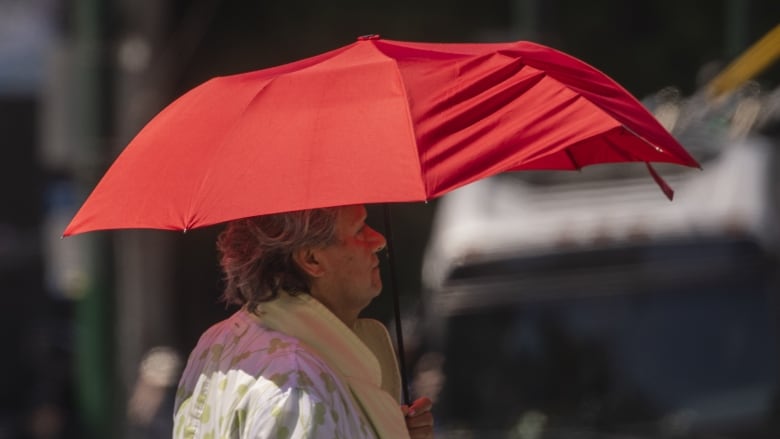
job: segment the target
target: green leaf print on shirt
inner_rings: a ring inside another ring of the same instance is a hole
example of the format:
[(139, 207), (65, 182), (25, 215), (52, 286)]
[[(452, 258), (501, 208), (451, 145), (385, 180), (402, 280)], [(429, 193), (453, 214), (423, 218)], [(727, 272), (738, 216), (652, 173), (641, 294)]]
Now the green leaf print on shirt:
[(326, 408), (324, 403), (319, 402), (315, 404), (314, 411), (314, 416), (313, 420), (316, 425), (323, 425), (325, 422), (325, 418)]
[(202, 423), (205, 424), (209, 423), (211, 418), (211, 406), (207, 403), (203, 408), (203, 410), (200, 417)]
[(267, 354), (271, 354), (275, 353), (278, 349), (283, 349), (288, 347), (292, 344), (288, 342), (283, 342), (281, 339), (277, 338), (273, 338), (270, 342), (270, 347)]
[(314, 383), (305, 371), (300, 370), (299, 372), (298, 370), (298, 381), (299, 385), (303, 388), (310, 388), (314, 386)]
[(248, 410), (244, 408), (237, 408), (234, 413), (234, 416), (232, 421), (231, 430), (236, 431), (242, 431), (244, 426), (246, 425), (246, 422)]
[(246, 351), (232, 358), (229, 367), (232, 368), (242, 361), (246, 359), (251, 356), (253, 352), (251, 351)]
[(333, 379), (330, 375), (325, 372), (321, 372), (319, 376), (325, 384), (326, 390), (330, 393), (334, 393), (336, 389), (336, 387)]
[(279, 427), (276, 433), (276, 438), (279, 439), (286, 439), (290, 438), (290, 430), (286, 426), (282, 426), (280, 427)]
[(278, 387), (282, 387), (288, 381), (289, 377), (289, 375), (293, 372), (289, 372), (285, 373), (279, 373), (275, 374), (270, 377), (270, 381), (274, 383)]
[(210, 353), (211, 351), (211, 361), (214, 362), (218, 362), (221, 358), (224, 347), (224, 345), (220, 344), (216, 344), (211, 347)]
[(175, 397), (179, 400), (185, 400), (185, 397), (189, 397), (187, 389), (185, 384), (180, 384), (177, 389)]

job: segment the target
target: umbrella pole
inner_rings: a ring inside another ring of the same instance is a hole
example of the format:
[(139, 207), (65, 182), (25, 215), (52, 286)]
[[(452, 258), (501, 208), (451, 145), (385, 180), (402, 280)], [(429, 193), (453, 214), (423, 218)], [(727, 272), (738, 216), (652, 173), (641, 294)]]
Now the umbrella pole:
[(394, 262), (393, 241), (391, 223), (390, 207), (388, 203), (383, 204), (387, 253), (390, 273), (389, 275), (391, 291), (393, 299), (397, 349), (398, 351), (399, 368), (401, 376), (402, 385), (403, 401), (405, 404), (410, 405), (411, 401), (409, 390), (409, 384), (406, 369), (405, 352), (403, 340), (399, 293), (396, 280), (396, 271)]

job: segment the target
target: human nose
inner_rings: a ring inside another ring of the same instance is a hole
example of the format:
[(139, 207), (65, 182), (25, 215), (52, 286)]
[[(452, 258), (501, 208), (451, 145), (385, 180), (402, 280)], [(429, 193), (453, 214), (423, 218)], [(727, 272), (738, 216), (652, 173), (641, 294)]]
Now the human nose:
[(374, 229), (369, 227), (370, 236), (369, 239), (372, 246), (373, 252), (377, 253), (385, 249), (387, 242), (385, 237), (380, 233)]

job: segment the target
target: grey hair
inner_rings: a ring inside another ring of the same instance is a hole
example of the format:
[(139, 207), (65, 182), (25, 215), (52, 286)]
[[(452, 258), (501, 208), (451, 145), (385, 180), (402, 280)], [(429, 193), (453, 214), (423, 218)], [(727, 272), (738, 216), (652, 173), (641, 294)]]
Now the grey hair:
[(336, 241), (336, 226), (337, 208), (325, 208), (266, 215), (231, 221), (217, 238), (217, 247), (226, 287), (222, 297), (227, 303), (254, 306), (261, 302), (271, 300), (278, 296), (280, 289), (293, 294), (310, 293), (310, 280), (293, 259), (293, 254), (299, 249), (329, 245)]

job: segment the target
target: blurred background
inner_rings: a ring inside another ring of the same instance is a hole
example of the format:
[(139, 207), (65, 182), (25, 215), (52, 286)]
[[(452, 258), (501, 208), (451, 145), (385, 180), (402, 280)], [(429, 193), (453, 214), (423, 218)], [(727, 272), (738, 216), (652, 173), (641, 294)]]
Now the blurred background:
[[(573, 173), (525, 173), (490, 179), (426, 204), (393, 206), (393, 224), (412, 393), (434, 397), (439, 437), (512, 438), (772, 438), (780, 428), (780, 366), (778, 359), (780, 196), (778, 178), (780, 130), (779, 2), (771, 0), (579, 1), (569, 0), (397, 1), (384, 3), (348, 0), (275, 2), (233, 0), (0, 0), (0, 126), (3, 132), (0, 183), (0, 341), (4, 354), (0, 370), (6, 381), (0, 390), (0, 438), (170, 438), (172, 396), (184, 359), (204, 329), (232, 312), (220, 302), (221, 284), (214, 243), (219, 226), (187, 232), (133, 231), (100, 232), (60, 239), (65, 226), (105, 170), (134, 134), (169, 101), (212, 76), (243, 72), (288, 62), (350, 43), (358, 36), (377, 33), (388, 39), (440, 42), (532, 40), (568, 52), (610, 75), (641, 100), (703, 165), (703, 171), (657, 167), (678, 193), (674, 203), (667, 202), (642, 166), (596, 167)], [(365, 313), (393, 326), (390, 296), (383, 294)], [(380, 230), (381, 210), (369, 210)]]

